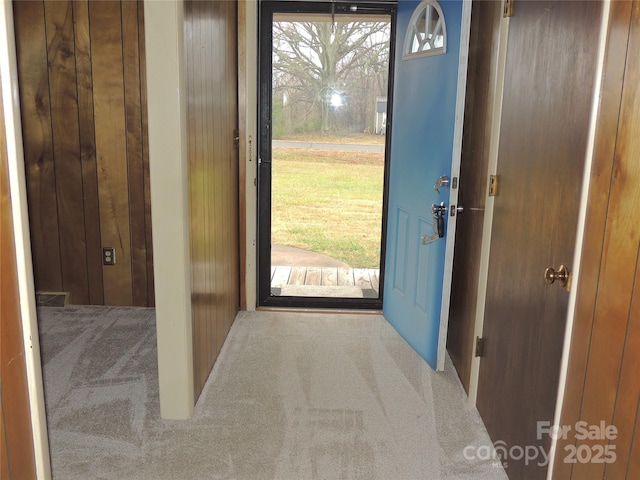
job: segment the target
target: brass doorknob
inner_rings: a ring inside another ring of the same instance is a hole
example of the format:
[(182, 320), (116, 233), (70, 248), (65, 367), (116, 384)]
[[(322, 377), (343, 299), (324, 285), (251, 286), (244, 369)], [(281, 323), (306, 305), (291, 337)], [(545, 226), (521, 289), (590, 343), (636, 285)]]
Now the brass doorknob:
[(545, 271), (544, 276), (546, 284), (553, 284), (557, 280), (563, 287), (567, 287), (571, 278), (571, 274), (568, 269), (565, 265), (561, 265), (556, 272), (552, 267), (548, 267)]

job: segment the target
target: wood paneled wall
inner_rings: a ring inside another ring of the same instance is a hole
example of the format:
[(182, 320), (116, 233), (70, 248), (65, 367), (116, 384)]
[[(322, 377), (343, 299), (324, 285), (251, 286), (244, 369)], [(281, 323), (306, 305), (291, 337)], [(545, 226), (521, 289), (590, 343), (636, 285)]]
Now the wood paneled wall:
[[(599, 114), (586, 221), (586, 232), (565, 395), (560, 424), (573, 428), (567, 438), (558, 444), (553, 479), (608, 479), (615, 480), (640, 478), (640, 190), (640, 0), (612, 2)], [(610, 440), (579, 440), (575, 438), (575, 425), (579, 420), (598, 427), (601, 421), (617, 427), (617, 438)], [(613, 463), (584, 462), (570, 463), (565, 461), (572, 448), (582, 448), (583, 458), (598, 453), (596, 445), (608, 446), (617, 458)]]
[(238, 310), (239, 300), (238, 180), (238, 155), (234, 145), (234, 137), (237, 126), (237, 68), (236, 1), (188, 1), (185, 5), (185, 54), (187, 74), (187, 124), (190, 200), (190, 222), (194, 372), (195, 398), (199, 396)]
[(28, 480), (36, 478), (34, 450), (28, 392), (26, 366), (19, 299), (17, 269), (9, 184), (4, 115), (0, 96), (0, 275), (0, 465), (0, 478), (10, 480), (15, 479)]
[[(47, 0), (14, 2), (14, 9), (29, 211), (36, 291), (70, 291), (70, 303), (149, 306), (154, 304), (153, 269), (145, 90), (143, 2), (113, 1), (104, 2)], [(102, 247), (115, 247), (116, 265), (102, 266)]]

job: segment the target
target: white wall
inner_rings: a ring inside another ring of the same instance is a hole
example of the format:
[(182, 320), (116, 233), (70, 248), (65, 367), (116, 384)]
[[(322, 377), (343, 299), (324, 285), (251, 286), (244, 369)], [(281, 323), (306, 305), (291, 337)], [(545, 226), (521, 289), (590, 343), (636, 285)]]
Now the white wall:
[(158, 361), (161, 417), (169, 419), (187, 419), (194, 412), (194, 392), (190, 279), (188, 180), (186, 126), (186, 94), (184, 78), (184, 48), (183, 29), (184, 5), (182, 0), (145, 0), (145, 28), (151, 196)]

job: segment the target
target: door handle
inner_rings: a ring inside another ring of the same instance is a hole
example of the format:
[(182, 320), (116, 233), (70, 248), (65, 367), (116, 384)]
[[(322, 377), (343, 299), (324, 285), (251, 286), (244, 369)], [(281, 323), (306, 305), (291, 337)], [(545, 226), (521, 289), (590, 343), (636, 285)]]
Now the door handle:
[(444, 218), (441, 216), (437, 216), (435, 219), (437, 227), (437, 231), (438, 235), (439, 238), (443, 238), (445, 236), (444, 223)]
[(567, 267), (563, 263), (556, 272), (553, 267), (549, 267), (545, 270), (544, 275), (545, 283), (549, 284), (553, 284), (557, 280), (563, 288), (565, 286), (568, 292), (570, 288), (571, 278), (571, 274)]

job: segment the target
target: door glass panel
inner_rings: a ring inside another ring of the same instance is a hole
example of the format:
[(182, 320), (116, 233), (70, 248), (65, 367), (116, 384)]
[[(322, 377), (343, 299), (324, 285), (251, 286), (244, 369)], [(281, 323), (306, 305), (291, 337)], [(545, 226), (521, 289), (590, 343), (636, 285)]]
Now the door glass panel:
[(446, 44), (447, 44), (445, 20), (439, 3), (434, 0), (423, 0), (413, 13), (407, 31), (405, 39), (403, 59), (416, 58), (424, 56), (440, 54), (446, 53)]
[(340, 15), (300, 13), (275, 13), (273, 19), (271, 137), (271, 295), (296, 297), (379, 298), (384, 180), (386, 119), (391, 25), (389, 15)]

